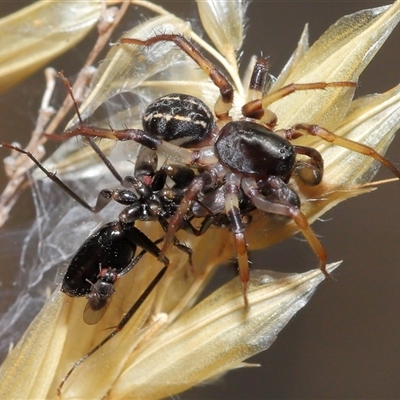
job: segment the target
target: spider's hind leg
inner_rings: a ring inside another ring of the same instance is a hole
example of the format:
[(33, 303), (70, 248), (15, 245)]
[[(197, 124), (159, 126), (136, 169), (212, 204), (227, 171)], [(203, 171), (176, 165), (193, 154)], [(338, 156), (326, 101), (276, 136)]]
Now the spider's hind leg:
[(324, 128), (317, 125), (305, 124), (295, 124), (292, 128), (281, 130), (290, 141), (292, 137), (297, 137), (307, 135), (307, 134), (318, 137), (327, 142), (346, 148), (350, 150), (373, 158), (390, 170), (400, 179), (400, 171), (388, 159), (377, 152), (371, 147), (336, 135), (332, 132)]

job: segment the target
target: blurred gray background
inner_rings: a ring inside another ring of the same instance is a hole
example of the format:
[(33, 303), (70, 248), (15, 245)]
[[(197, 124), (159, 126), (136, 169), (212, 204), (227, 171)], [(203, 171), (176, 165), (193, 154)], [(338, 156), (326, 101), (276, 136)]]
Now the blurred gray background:
[[(253, 358), (250, 362), (263, 364), (260, 368), (233, 371), (219, 380), (176, 397), (183, 399), (335, 399), (377, 399), (400, 398), (400, 271), (399, 267), (400, 211), (400, 183), (381, 186), (377, 192), (347, 201), (332, 210), (312, 226), (327, 249), (330, 261), (345, 260), (336, 274), (337, 281), (323, 282), (309, 304), (291, 321), (268, 351)], [(341, 16), (363, 9), (381, 6), (389, 3), (380, 1), (252, 1), (248, 11), (248, 28), (242, 65), (246, 65), (252, 54), (270, 55), (271, 74), (277, 75), (295, 47), (306, 21), (310, 24), (311, 43)], [(0, 127), (1, 141), (18, 140), (25, 145), (25, 136), (33, 129), (44, 86), (43, 73), (39, 73), (0, 96)], [(400, 82), (400, 31), (398, 27), (361, 78), (357, 95), (386, 91)], [(305, 242), (299, 237), (290, 239), (267, 250), (262, 256), (257, 253), (252, 254), (253, 268), (270, 268), (282, 265), (281, 271), (292, 271), (291, 265), (299, 272), (317, 264), (315, 257)], [(26, 193), (13, 211), (11, 219), (0, 233), (3, 245), (0, 256), (0, 265), (11, 267), (17, 265), (19, 236), (15, 229), (27, 226), (26, 221), (34, 217), (30, 195)], [(52, 66), (71, 77), (77, 72), (95, 35), (67, 55), (51, 62)], [(183, 17), (197, 18), (195, 5), (188, 1), (160, 1), (159, 4)], [(0, 4), (0, 15), (6, 15), (30, 2), (9, 2), (2, 0)], [(389, 158), (400, 166), (400, 141), (395, 139), (388, 153)], [(6, 270), (0, 276), (3, 282), (0, 291), (8, 289)], [(121, 30), (129, 28), (133, 17), (131, 12), (131, 19), (125, 17)], [(1, 311), (7, 309), (7, 296), (3, 293), (1, 299)], [(0, 170), (0, 187), (5, 185), (5, 174)], [(380, 171), (378, 178), (392, 177), (387, 171)], [(1, 150), (0, 159), (7, 155), (7, 151)], [(234, 270), (225, 268), (224, 272), (234, 274)]]

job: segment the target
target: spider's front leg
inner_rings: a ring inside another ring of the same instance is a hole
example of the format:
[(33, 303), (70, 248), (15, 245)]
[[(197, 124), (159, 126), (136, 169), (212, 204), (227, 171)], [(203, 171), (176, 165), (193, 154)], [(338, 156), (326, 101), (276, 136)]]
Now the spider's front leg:
[(260, 99), (256, 99), (245, 104), (242, 109), (242, 113), (245, 117), (258, 119), (262, 122), (270, 124), (271, 116), (269, 111), (268, 113), (268, 107), (279, 100), (297, 91), (316, 90), (324, 90), (327, 88), (354, 88), (358, 85), (354, 82), (341, 81), (337, 82), (324, 82), (302, 83), (291, 83), (267, 94)]
[(282, 132), (288, 140), (302, 136), (307, 134), (318, 137), (328, 142), (335, 144), (353, 151), (373, 158), (390, 170), (400, 179), (400, 171), (388, 159), (377, 152), (371, 147), (336, 135), (332, 132), (320, 126), (302, 123), (294, 125), (293, 128), (276, 131), (277, 133)]

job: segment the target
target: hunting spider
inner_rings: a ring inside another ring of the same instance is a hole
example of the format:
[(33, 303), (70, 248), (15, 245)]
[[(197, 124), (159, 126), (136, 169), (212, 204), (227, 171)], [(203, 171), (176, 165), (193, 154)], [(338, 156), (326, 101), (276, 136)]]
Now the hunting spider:
[[(217, 190), (223, 193), (224, 208), (237, 252), (239, 273), (242, 282), (245, 305), (248, 305), (246, 294), (249, 277), (248, 254), (241, 202), (244, 198), (255, 208), (267, 213), (280, 215), (292, 219), (304, 236), (319, 260), (321, 271), (329, 278), (326, 268), (326, 251), (310, 227), (307, 218), (302, 212), (299, 196), (288, 184), (290, 179), (296, 175), (306, 185), (318, 185), (323, 177), (323, 160), (321, 154), (313, 148), (291, 144), (292, 140), (308, 134), (373, 158), (388, 168), (400, 179), (400, 173), (390, 161), (368, 146), (337, 136), (332, 132), (320, 126), (303, 123), (297, 124), (287, 129), (274, 130), (278, 118), (267, 108), (271, 104), (296, 91), (321, 90), (328, 88), (351, 88), (357, 85), (353, 82), (338, 82), (292, 83), (265, 95), (265, 83), (268, 72), (266, 60), (261, 58), (256, 63), (249, 87), (256, 98), (246, 103), (242, 108), (243, 118), (234, 122), (229, 114), (234, 100), (234, 89), (228, 79), (188, 40), (178, 34), (160, 34), (145, 40), (123, 38), (120, 42), (125, 45), (134, 44), (148, 47), (160, 42), (173, 42), (199, 65), (219, 89), (220, 93), (214, 108), (215, 119), (209, 108), (199, 99), (193, 96), (175, 93), (161, 97), (148, 106), (143, 117), (143, 129), (104, 129), (82, 124), (66, 132), (67, 137), (79, 135), (106, 138), (123, 141), (134, 140), (171, 160), (198, 172), (188, 186), (175, 214), (170, 218), (161, 253), (165, 255), (184, 219), (191, 213), (194, 203), (199, 201), (204, 194)], [(306, 156), (306, 161), (297, 159), (297, 155)]]

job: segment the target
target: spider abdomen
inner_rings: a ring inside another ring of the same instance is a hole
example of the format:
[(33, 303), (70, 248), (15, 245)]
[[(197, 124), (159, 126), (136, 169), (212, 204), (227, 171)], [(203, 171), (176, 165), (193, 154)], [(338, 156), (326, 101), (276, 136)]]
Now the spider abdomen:
[(209, 135), (214, 123), (213, 115), (209, 108), (199, 99), (193, 96), (183, 94), (173, 93), (159, 98), (149, 105), (143, 117), (142, 123), (145, 131), (168, 142), (173, 142), (178, 145), (184, 146), (196, 144), (206, 139)]
[(296, 155), (294, 148), (290, 142), (262, 125), (249, 121), (237, 121), (226, 124), (221, 130), (215, 145), (216, 154), (220, 162), (227, 166), (234, 171), (249, 176), (254, 176), (257, 178), (262, 178), (270, 176), (279, 176), (283, 181), (287, 182), (291, 175), (294, 166)]

